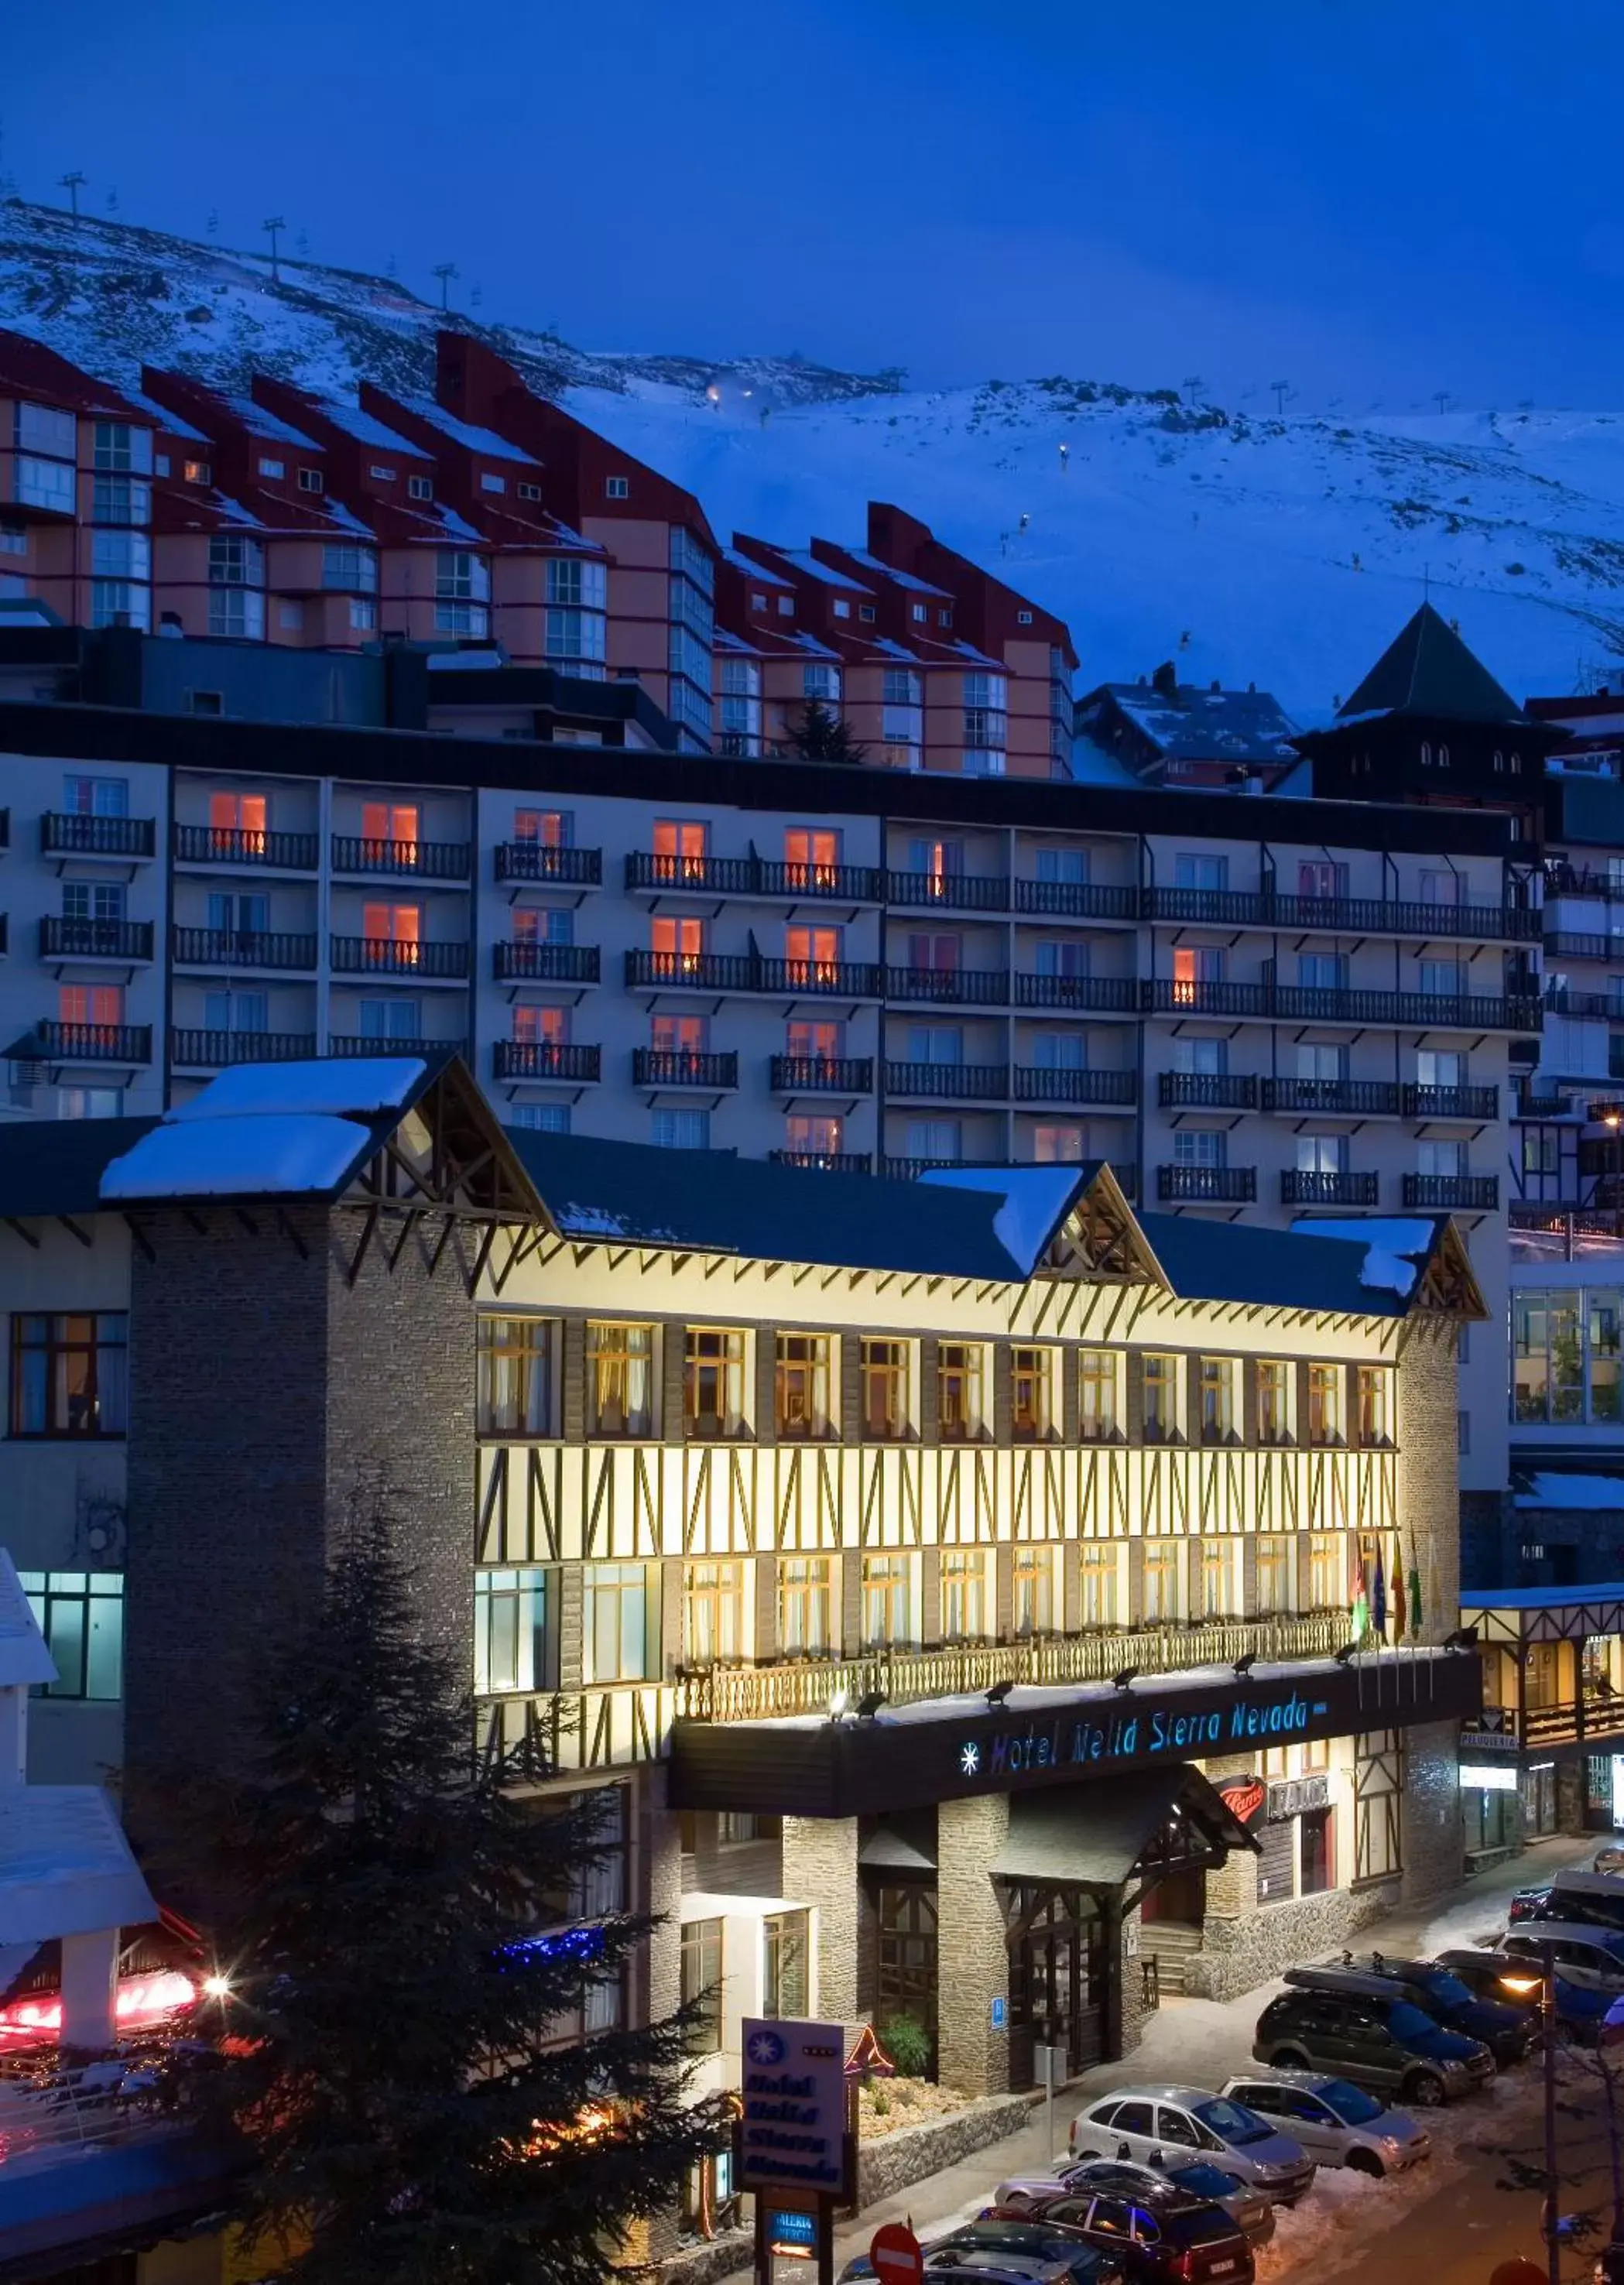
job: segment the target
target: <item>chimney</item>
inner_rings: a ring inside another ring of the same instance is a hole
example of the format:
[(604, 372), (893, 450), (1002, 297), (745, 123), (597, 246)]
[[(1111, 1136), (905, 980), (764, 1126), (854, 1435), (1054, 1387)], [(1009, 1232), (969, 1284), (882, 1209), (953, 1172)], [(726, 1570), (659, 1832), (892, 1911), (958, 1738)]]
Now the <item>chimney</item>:
[(1171, 698), (1177, 695), (1177, 682), (1176, 669), (1173, 662), (1165, 660), (1154, 670), (1151, 679), (1152, 687), (1162, 695)]

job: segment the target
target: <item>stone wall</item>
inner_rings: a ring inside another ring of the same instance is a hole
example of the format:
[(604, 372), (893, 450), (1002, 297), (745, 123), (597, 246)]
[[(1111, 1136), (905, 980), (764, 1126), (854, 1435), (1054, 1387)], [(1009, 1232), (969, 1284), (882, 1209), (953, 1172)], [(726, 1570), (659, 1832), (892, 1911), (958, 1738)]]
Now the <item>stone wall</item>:
[(1421, 1639), (1435, 1645), (1459, 1625), (1460, 1558), (1460, 1501), (1458, 1485), (1458, 1378), (1456, 1327), (1452, 1320), (1421, 1316), (1405, 1327), (1399, 1374), (1397, 1498), (1407, 1587), (1412, 1564), (1419, 1567), (1423, 1603)]
[(1243, 1917), (1207, 1920), (1201, 1951), (1188, 1957), (1183, 1974), (1188, 1996), (1219, 2000), (1228, 1999), (1267, 1983), (1291, 1966), (1313, 1962), (1345, 1947), (1358, 1933), (1382, 1917), (1398, 1900), (1399, 1884), (1394, 1881), (1353, 1893), (1341, 1888), (1259, 1907)]
[(859, 2020), (859, 1901), (857, 1820), (784, 1818), (782, 1832), (783, 1896), (816, 1908), (818, 1974), (815, 2013), (821, 2019), (851, 2022)]
[(920, 2124), (862, 2144), (859, 2153), (858, 2205), (862, 2209), (879, 2203), (902, 2189), (1023, 2129), (1039, 2096), (1007, 2093), (976, 2100), (945, 2117)]
[(1460, 1880), (1463, 1871), (1463, 1839), (1459, 1795), (1459, 1731), (1453, 1723), (1416, 1725), (1404, 1732), (1404, 1785), (1401, 1826), (1403, 1873), (1402, 1896), (1406, 1905), (1430, 1901)]
[(941, 1803), (938, 1815), (939, 1926), (944, 1932), (938, 2004), (938, 2070), (942, 2082), (974, 2096), (1003, 2094), (1008, 2086), (1008, 2030), (992, 2028), (993, 2001), (1008, 2003), (1008, 1957), (1004, 1922), (991, 1870), (1008, 1832), (1009, 1797), (1000, 1794)]

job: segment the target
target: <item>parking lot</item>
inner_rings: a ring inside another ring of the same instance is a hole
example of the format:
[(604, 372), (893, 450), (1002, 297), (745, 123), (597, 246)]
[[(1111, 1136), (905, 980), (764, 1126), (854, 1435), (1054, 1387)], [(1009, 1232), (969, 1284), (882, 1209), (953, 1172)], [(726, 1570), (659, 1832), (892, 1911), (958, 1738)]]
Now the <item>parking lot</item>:
[[(1296, 2210), (1280, 2209), (1275, 2236), (1256, 2257), (1259, 2285), (1335, 2274), (1440, 2285), (1478, 2285), (1508, 2251), (1538, 2254), (1539, 2200), (1497, 2187), (1506, 2168), (1485, 2146), (1525, 2146), (1539, 2132), (1540, 2075), (1536, 2061), (1496, 2077), (1488, 2092), (1427, 2114), (1433, 2156), (1408, 2175), (1379, 2180), (1322, 2166), (1311, 2193)], [(1085, 2073), (1054, 2100), (1054, 2151), (1063, 2153), (1069, 2120), (1086, 2100), (1126, 2085), (1163, 2082), (1215, 2088), (1249, 2064), (1255, 2022), (1277, 1983), (1221, 2003), (1172, 1998), (1147, 2022), (1145, 2039), (1133, 2056)], [(1512, 1889), (1548, 1878), (1566, 1865), (1589, 1865), (1597, 1844), (1566, 1838), (1536, 1844), (1518, 1859), (1478, 1876), (1430, 1912), (1395, 1914), (1360, 1937), (1361, 1947), (1426, 1955), (1500, 1931)], [(1051, 2154), (1040, 2105), (1026, 2129), (867, 2212), (837, 2235), (836, 2264), (863, 2250), (880, 2221), (906, 2219), (924, 2237), (980, 2211), (1000, 2179), (1041, 2169)], [(1590, 2175), (1605, 2163), (1604, 2138), (1569, 2118), (1564, 2128), (1578, 2179), (1565, 2194), (1565, 2206), (1594, 2200)], [(1581, 2085), (1573, 2094), (1581, 2107), (1595, 2093)]]

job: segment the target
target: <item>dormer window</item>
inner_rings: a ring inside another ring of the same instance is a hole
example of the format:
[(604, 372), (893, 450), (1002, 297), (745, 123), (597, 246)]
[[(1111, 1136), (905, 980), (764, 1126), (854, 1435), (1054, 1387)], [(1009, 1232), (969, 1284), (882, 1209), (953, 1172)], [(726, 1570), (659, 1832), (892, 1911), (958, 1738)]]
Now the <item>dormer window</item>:
[(427, 501), (433, 499), (433, 479), (427, 475), (415, 474), (408, 475), (407, 482), (408, 497), (413, 500)]
[(1019, 609), (1016, 614), (1016, 622), (1019, 625), (1029, 626), (1033, 624), (1034, 615), (1031, 609)]
[(914, 623), (922, 624), (928, 623), (928, 606), (916, 602), (911, 606), (911, 618)]
[(606, 478), (605, 495), (607, 499), (624, 500), (629, 498), (630, 488), (629, 478), (624, 475), (612, 475)]
[(542, 488), (539, 483), (521, 481), (516, 483), (517, 496), (522, 499), (529, 501), (539, 501), (542, 498)]
[(859, 616), (861, 621), (867, 624), (875, 623), (876, 616), (875, 608), (872, 605), (865, 604), (859, 606)]
[(187, 459), (183, 464), (183, 480), (189, 483), (208, 487), (212, 482), (212, 466), (205, 460)]
[(768, 600), (765, 593), (751, 593), (749, 599), (749, 608), (753, 612), (765, 612), (768, 607)]
[(325, 491), (325, 478), (321, 471), (313, 468), (301, 467), (298, 472), (298, 483), (300, 491), (311, 494), (319, 494)]
[(842, 619), (849, 619), (851, 616), (851, 604), (847, 600), (836, 598), (833, 604), (833, 611), (835, 617)]
[(384, 483), (391, 483), (396, 480), (396, 470), (390, 467), (374, 464), (369, 467), (369, 476), (375, 481)]

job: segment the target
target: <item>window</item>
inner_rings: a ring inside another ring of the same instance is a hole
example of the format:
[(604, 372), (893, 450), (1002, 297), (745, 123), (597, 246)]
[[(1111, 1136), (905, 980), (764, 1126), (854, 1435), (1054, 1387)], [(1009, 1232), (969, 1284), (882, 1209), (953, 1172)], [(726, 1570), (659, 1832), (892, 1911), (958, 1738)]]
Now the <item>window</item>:
[(1168, 1443), (1176, 1440), (1182, 1432), (1182, 1412), (1181, 1359), (1170, 1354), (1147, 1354), (1142, 1360), (1142, 1436), (1146, 1443)]
[(938, 1344), (938, 1434), (942, 1441), (975, 1441), (986, 1435), (987, 1423), (984, 1395), (985, 1348), (979, 1343), (943, 1341)]
[(207, 486), (212, 483), (212, 468), (208, 462), (197, 459), (187, 459), (183, 462), (183, 482), (197, 485)]
[(990, 1550), (977, 1548), (945, 1548), (940, 1558), (941, 1634), (949, 1642), (987, 1637), (992, 1630), (989, 1589)]
[(1313, 902), (1332, 901), (1347, 897), (1348, 869), (1345, 864), (1329, 860), (1298, 861), (1297, 895), (1301, 899)]
[(259, 542), (246, 536), (227, 534), (212, 536), (208, 543), (208, 572), (210, 585), (243, 586), (262, 586), (264, 576), (263, 550)]
[(19, 1572), (19, 1580), (58, 1670), (58, 1679), (42, 1686), (46, 1697), (106, 1702), (121, 1699), (122, 1692), (123, 1575), (115, 1572)]
[(685, 2052), (695, 2057), (721, 2052), (723, 1998), (722, 1979), (723, 1922), (719, 1918), (683, 1923), (680, 1931), (680, 1999), (683, 2006), (692, 2010), (684, 2038)]
[(151, 543), (146, 532), (129, 530), (97, 530), (91, 534), (91, 569), (99, 579), (145, 582), (151, 576)]
[(605, 498), (611, 499), (625, 499), (629, 498), (630, 487), (629, 479), (623, 475), (612, 475), (606, 478), (605, 486)]
[(145, 632), (150, 626), (151, 593), (147, 585), (114, 579), (92, 579), (90, 618), (92, 626), (132, 626)]
[(1343, 1609), (1348, 1606), (1351, 1573), (1345, 1535), (1340, 1532), (1321, 1532), (1309, 1535), (1309, 1607), (1317, 1610)]
[(488, 1437), (524, 1438), (549, 1436), (553, 1433), (554, 1329), (551, 1322), (540, 1318), (481, 1315), (477, 1331), (476, 1434)]
[(832, 1559), (827, 1556), (781, 1558), (778, 1574), (778, 1646), (781, 1653), (821, 1656), (830, 1649), (832, 1641)]
[(506, 478), (490, 471), (481, 471), (479, 482), (482, 492), (495, 496), (505, 495), (506, 488)]
[(593, 1321), (586, 1328), (587, 1402), (587, 1433), (598, 1437), (650, 1437), (654, 1433), (654, 1328), (648, 1324)]
[(1080, 1164), (1087, 1155), (1085, 1128), (1076, 1124), (1041, 1123), (1034, 1127), (1032, 1156), (1035, 1164)]
[(882, 696), (885, 705), (914, 709), (921, 706), (922, 696), (922, 679), (914, 670), (904, 667), (885, 667), (882, 674)]
[(549, 608), (545, 615), (545, 654), (551, 658), (588, 663), (596, 665), (603, 661), (606, 655), (606, 621), (602, 613), (574, 608)]
[(1036, 973), (1040, 976), (1083, 979), (1090, 974), (1090, 946), (1085, 939), (1040, 939), (1035, 946)]
[(62, 912), (64, 917), (91, 922), (118, 923), (125, 919), (126, 894), (124, 883), (68, 881), (62, 884)]
[(368, 846), (367, 853), (374, 857), (384, 854), (396, 862), (416, 864), (420, 837), (420, 811), (416, 804), (368, 801), (361, 805), (361, 838)]
[(653, 1147), (677, 1150), (708, 1150), (710, 1146), (710, 1112), (703, 1109), (668, 1109), (652, 1111), (650, 1123), (650, 1142)]
[(814, 664), (803, 666), (803, 696), (807, 702), (837, 706), (840, 699), (840, 671), (833, 665)]
[(508, 1124), (532, 1131), (567, 1133), (570, 1131), (569, 1105), (559, 1103), (513, 1104), (505, 1114)]
[(785, 1116), (785, 1149), (794, 1158), (838, 1158), (843, 1149), (843, 1119), (838, 1115), (792, 1113)]
[(1089, 877), (1089, 854), (1087, 849), (1040, 847), (1036, 854), (1036, 877), (1040, 882), (1070, 885), (1086, 885)]
[(1016, 1543), (1012, 1555), (1012, 1625), (1017, 1637), (1056, 1631), (1060, 1618), (1058, 1587), (1060, 1548), (1053, 1543), (1032, 1542)]
[(1086, 1441), (1103, 1441), (1114, 1439), (1118, 1430), (1118, 1378), (1116, 1354), (1107, 1350), (1086, 1348), (1079, 1352), (1079, 1435)]
[(1209, 1537), (1203, 1540), (1200, 1552), (1201, 1616), (1204, 1619), (1220, 1618), (1240, 1614), (1243, 1606), (1242, 1588), (1241, 1540), (1237, 1537)]
[(1227, 1072), (1227, 1042), (1224, 1039), (1198, 1035), (1184, 1035), (1174, 1039), (1172, 1044), (1173, 1069), (1181, 1073), (1220, 1076)]
[(128, 1354), (128, 1315), (122, 1312), (95, 1314), (18, 1313), (12, 1319), (12, 1387), (11, 1433), (17, 1437), (122, 1437), (127, 1426)]
[(519, 479), (514, 485), (518, 499), (529, 501), (539, 501), (543, 497), (543, 488), (539, 483)]
[(279, 459), (262, 457), (257, 461), (257, 473), (261, 477), (274, 480), (284, 479), (286, 473), (285, 462)]
[(705, 874), (709, 844), (709, 825), (702, 821), (655, 820), (653, 829), (654, 873), (657, 881), (702, 881)]
[(771, 2020), (806, 2017), (811, 2006), (810, 1962), (810, 1915), (803, 1911), (769, 1916), (763, 1921), (763, 2016)]
[(647, 1678), (654, 1669), (653, 1598), (649, 1590), (648, 1567), (634, 1562), (584, 1564), (583, 1680), (585, 1684)]
[(151, 489), (148, 484), (126, 476), (98, 475), (92, 480), (91, 520), (97, 525), (145, 525), (151, 521)]
[(302, 491), (312, 494), (319, 494), (325, 491), (325, 477), (319, 470), (302, 467), (298, 472), (298, 486)]
[(377, 591), (377, 554), (371, 548), (357, 546), (326, 544), (322, 553), (322, 585), (326, 591), (356, 589), (370, 593)]
[[(1315, 1086), (1335, 1087), (1347, 1077), (1347, 1051), (1345, 1047), (1332, 1044), (1299, 1042), (1296, 1049), (1297, 1078)], [(1317, 1095), (1310, 1099), (1328, 1108), (1336, 1099)]]
[(92, 459), (95, 470), (125, 473), (151, 474), (153, 467), (152, 436), (149, 431), (120, 422), (98, 421), (95, 425)]
[(1259, 1444), (1267, 1446), (1290, 1445), (1294, 1436), (1294, 1375), (1290, 1365), (1283, 1361), (1261, 1360), (1256, 1367), (1256, 1433)]
[(1517, 1290), (1512, 1296), (1512, 1417), (1515, 1421), (1619, 1423), (1620, 1417), (1620, 1321), (1624, 1295), (1618, 1288)]
[(475, 1692), (481, 1695), (500, 1692), (545, 1690), (556, 1686), (555, 1602), (553, 1576), (545, 1568), (476, 1569), (475, 1572)]
[(1203, 1443), (1225, 1444), (1235, 1441), (1237, 1410), (1236, 1392), (1239, 1362), (1233, 1358), (1202, 1356), (1199, 1366), (1200, 1426)]
[(0, 521), (0, 554), (26, 558), (28, 551), (27, 526), (12, 521)]
[(291, 632), (302, 630), (304, 623), (303, 603), (281, 601), (278, 606), (278, 624), (281, 630)]
[(863, 1647), (906, 1644), (914, 1638), (913, 1606), (913, 1559), (905, 1553), (864, 1555), (860, 1573), (861, 1635)]
[(1417, 1146), (1417, 1165), (1419, 1174), (1424, 1177), (1451, 1180), (1459, 1178), (1466, 1173), (1466, 1143), (1459, 1139), (1422, 1141)]
[(1121, 1551), (1114, 1544), (1086, 1542), (1080, 1549), (1080, 1621), (1085, 1629), (1114, 1627), (1118, 1623)]
[(416, 1040), (421, 1036), (421, 1009), (419, 1001), (403, 997), (385, 999), (363, 998), (359, 1003), (359, 1036), (368, 1040)]
[(431, 476), (424, 474), (409, 474), (407, 479), (408, 498), (414, 500), (426, 501), (433, 498), (433, 480)]
[(1221, 947), (1196, 946), (1176, 947), (1173, 952), (1173, 999), (1176, 1005), (1194, 1005), (1198, 1003), (1204, 987), (1220, 985), (1223, 980), (1224, 954)]
[(962, 1126), (957, 1119), (916, 1119), (907, 1121), (906, 1131), (906, 1156), (931, 1164), (955, 1164), (962, 1158)]
[(13, 497), (19, 505), (29, 506), (71, 516), (75, 511), (75, 475), (72, 465), (18, 453), (13, 464)]
[(1297, 955), (1297, 983), (1299, 989), (1313, 991), (1337, 991), (1346, 987), (1347, 968), (1345, 956), (1338, 954), (1304, 952)]
[(1221, 1169), (1227, 1163), (1227, 1134), (1222, 1129), (1180, 1128), (1172, 1136), (1172, 1159), (1175, 1166)]
[(123, 1116), (124, 1093), (122, 1088), (63, 1087), (57, 1090), (57, 1115), (62, 1119), (114, 1118)]
[(565, 849), (573, 846), (573, 813), (522, 808), (514, 813), (513, 830), (514, 841), (541, 848)]
[(1296, 1138), (1296, 1167), (1299, 1174), (1329, 1177), (1341, 1174), (1347, 1170), (1348, 1136), (1341, 1134), (1298, 1134)]
[(1033, 624), (1033, 612), (1028, 609), (1021, 609), (1016, 611), (1016, 624), (1024, 626)]
[(845, 1026), (838, 1018), (798, 1019), (791, 1019), (786, 1025), (786, 1055), (792, 1059), (827, 1063), (842, 1060), (845, 1051)]
[(1464, 986), (1463, 972), (1460, 963), (1453, 959), (1421, 960), (1417, 965), (1420, 990), (1423, 994), (1445, 996), (1452, 998), (1462, 996)]
[(862, 1337), (860, 1353), (861, 1415), (864, 1435), (870, 1441), (903, 1441), (912, 1433), (910, 1343), (902, 1340)]
[(363, 939), (365, 948), (365, 957), (377, 965), (416, 967), (420, 934), (421, 910), (417, 906), (368, 902), (363, 906)]
[(837, 828), (788, 828), (784, 834), (784, 860), (789, 886), (828, 888), (835, 886), (842, 852), (841, 833)]
[(1308, 1369), (1308, 1442), (1315, 1447), (1339, 1444), (1344, 1441), (1342, 1367), (1311, 1363)]
[(655, 916), (650, 923), (651, 949), (663, 968), (668, 963), (671, 973), (694, 972), (706, 950), (706, 924), (702, 917)]
[(435, 606), (435, 629), (436, 633), (482, 640), (489, 632), (489, 609), (484, 604), (453, 601), (439, 601)]
[(380, 464), (370, 464), (368, 470), (369, 478), (379, 483), (391, 483), (396, 480), (397, 471), (395, 467)]
[(1011, 1434), (1016, 1441), (1047, 1441), (1056, 1433), (1054, 1396), (1054, 1351), (1045, 1347), (1017, 1345), (1011, 1353)]
[(1257, 1541), (1257, 1608), (1259, 1615), (1282, 1614), (1293, 1613), (1296, 1604), (1296, 1542), (1283, 1535), (1261, 1535)]
[(720, 1661), (734, 1661), (744, 1654), (744, 1566), (739, 1559), (694, 1561), (685, 1565), (683, 1577), (683, 1660), (688, 1666), (706, 1666)]
[(702, 1440), (741, 1436), (748, 1430), (745, 1400), (746, 1338), (742, 1331), (690, 1327), (686, 1331), (684, 1385), (685, 1431), (689, 1437)]
[(1144, 1541), (1142, 1597), (1142, 1616), (1147, 1623), (1176, 1622), (1183, 1617), (1184, 1592), (1184, 1540), (1149, 1537)]
[(844, 599), (836, 598), (833, 602), (833, 615), (837, 618), (849, 620), (851, 616), (851, 603)]
[(571, 557), (547, 560), (545, 597), (549, 604), (582, 608), (602, 612), (606, 603), (606, 566), (600, 561)]
[(834, 1433), (835, 1425), (830, 1408), (831, 1367), (831, 1337), (826, 1334), (780, 1332), (775, 1337), (775, 1430), (780, 1440), (825, 1439)]
[(1204, 892), (1222, 892), (1228, 889), (1228, 857), (1220, 855), (1181, 852), (1175, 855), (1174, 885), (1178, 890)]
[(1357, 1372), (1359, 1442), (1365, 1447), (1389, 1447), (1393, 1441), (1393, 1374), (1388, 1368), (1360, 1366)]
[[(265, 597), (255, 587), (212, 585), (208, 596), (208, 633), (212, 638), (263, 640), (265, 628)], [(193, 712), (204, 711), (193, 703)]]
[(112, 1031), (123, 1024), (125, 1014), (124, 987), (114, 985), (61, 985), (58, 991), (59, 1022), (67, 1026)]

